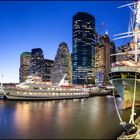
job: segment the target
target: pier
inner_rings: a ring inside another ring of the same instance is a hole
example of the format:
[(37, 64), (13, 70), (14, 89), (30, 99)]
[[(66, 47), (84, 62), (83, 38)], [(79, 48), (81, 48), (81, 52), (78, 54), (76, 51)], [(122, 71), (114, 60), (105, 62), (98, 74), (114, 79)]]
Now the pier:
[[(113, 96), (113, 95), (112, 92), (113, 94), (112, 90), (101, 90), (97, 91), (89, 90), (89, 97), (100, 96)], [(115, 93), (115, 97), (120, 97), (118, 93), (116, 91)]]
[(111, 95), (111, 96), (113, 95), (109, 92), (105, 93), (99, 92), (95, 93), (93, 92), (89, 92), (89, 97), (100, 96), (104, 96)]

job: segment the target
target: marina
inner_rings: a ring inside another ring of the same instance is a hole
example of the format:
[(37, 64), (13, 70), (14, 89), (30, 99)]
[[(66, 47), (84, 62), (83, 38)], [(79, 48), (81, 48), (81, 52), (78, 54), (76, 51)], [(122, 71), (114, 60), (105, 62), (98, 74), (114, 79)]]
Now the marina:
[[(0, 7), (2, 23), (1, 24), (2, 30), (1, 45), (2, 47), (1, 60), (4, 60), (0, 72), (1, 77), (0, 82), (0, 139), (91, 139), (115, 139), (119, 140), (128, 139), (140, 139), (140, 0), (135, 0), (131, 3), (127, 4), (122, 1), (114, 1), (106, 3), (102, 1), (102, 3), (94, 2), (71, 2), (67, 8), (67, 2), (58, 2), (54, 6), (54, 2), (37, 2), (37, 4), (32, 2), (29, 4), (25, 2), (24, 6), (20, 3), (1, 3)], [(127, 9), (123, 11), (117, 16), (116, 10), (113, 9), (119, 5), (118, 9), (122, 8)], [(120, 29), (128, 30), (115, 35), (112, 41), (112, 36), (116, 31), (120, 32)], [(20, 53), (18, 60), (19, 64), (17, 70), (17, 53)], [(53, 58), (51, 49), (57, 53)], [(130, 21), (128, 26), (124, 21)], [(115, 41), (121, 39), (123, 43)], [(128, 15), (128, 8), (131, 12)], [(5, 50), (9, 45), (9, 49)], [(58, 47), (57, 52), (55, 47)], [(120, 27), (124, 24), (124, 27)]]
[[(95, 99), (95, 100), (100, 98), (100, 100), (104, 100), (109, 99), (112, 103), (113, 104), (114, 104), (113, 99), (113, 93), (108, 92), (104, 93), (99, 93), (100, 92), (96, 93), (89, 93), (89, 97), (86, 99), (85, 97), (77, 99), (76, 98), (74, 99), (67, 97), (69, 98), (63, 98), (59, 101), (56, 101), (59, 99), (55, 98), (55, 100), (49, 101), (49, 100), (46, 102), (50, 103), (48, 102), (52, 103), (55, 102), (58, 103), (56, 102), (60, 103), (59, 102), (63, 103), (68, 102), (78, 101), (82, 102), (86, 100), (93, 100), (94, 97)], [(120, 128), (121, 132), (123, 132), (121, 136), (117, 135), (118, 136), (115, 136), (118, 140), (123, 139), (139, 139), (140, 133), (140, 117), (138, 117), (139, 113), (140, 110), (135, 109), (139, 112), (136, 112), (138, 113), (136, 118), (135, 123), (138, 129), (137, 133), (130, 135), (125, 135), (125, 133), (124, 133), (122, 128)], [(122, 110), (121, 105), (122, 105), (122, 101), (120, 97), (118, 97), (115, 99), (118, 103), (118, 107), (123, 118), (127, 121), (128, 121), (128, 117), (129, 115), (127, 115), (127, 118), (125, 112), (130, 112), (129, 113), (130, 115), (131, 108), (128, 110), (130, 111), (126, 110)], [(28, 102), (25, 103), (30, 104), (38, 104), (39, 102), (43, 104), (46, 104), (45, 98), (44, 101), (41, 99), (37, 98), (37, 100), (29, 100), (29, 99), (27, 100), (23, 98), (22, 99), (21, 101), (19, 100), (13, 102), (15, 103), (20, 101), (22, 103), (26, 101)], [(3, 95), (1, 96), (0, 96), (1, 98), (1, 102), (2, 104), (5, 102), (2, 102), (3, 101), (8, 102), (11, 100), (7, 101), (9, 100), (2, 100), (5, 99)], [(114, 111), (115, 109), (115, 105), (113, 105), (114, 107)], [(30, 102), (28, 101), (32, 101), (33, 102)], [(119, 121), (118, 124), (119, 126)], [(108, 102), (107, 100), (106, 102)], [(65, 100), (66, 99), (68, 100)]]

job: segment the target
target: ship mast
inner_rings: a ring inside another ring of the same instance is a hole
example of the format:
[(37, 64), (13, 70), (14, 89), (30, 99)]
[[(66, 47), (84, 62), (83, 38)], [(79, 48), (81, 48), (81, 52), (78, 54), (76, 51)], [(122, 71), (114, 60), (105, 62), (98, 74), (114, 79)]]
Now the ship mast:
[[(118, 7), (119, 8), (129, 7), (130, 8), (132, 12), (132, 16), (130, 20), (131, 31), (126, 32), (114, 35), (114, 36), (118, 38), (113, 39), (116, 40), (126, 38), (133, 37), (132, 39), (134, 43), (134, 51), (129, 51), (128, 54), (134, 54), (135, 58), (135, 61), (138, 61), (138, 54), (140, 54), (140, 50), (138, 50), (138, 43), (140, 43), (140, 1), (138, 0), (136, 2), (128, 4)], [(118, 54), (113, 54), (110, 56), (116, 55), (120, 55), (124, 54), (125, 56), (125, 53), (116, 53)]]
[[(140, 1), (137, 1), (135, 5), (134, 6), (135, 11), (134, 12), (135, 16), (133, 17), (135, 18), (134, 21), (135, 21), (134, 24), (134, 31), (139, 31), (140, 21)], [(139, 61), (137, 60), (138, 54), (138, 43), (139, 39), (137, 34), (136, 33), (134, 37), (135, 47), (135, 61)]]

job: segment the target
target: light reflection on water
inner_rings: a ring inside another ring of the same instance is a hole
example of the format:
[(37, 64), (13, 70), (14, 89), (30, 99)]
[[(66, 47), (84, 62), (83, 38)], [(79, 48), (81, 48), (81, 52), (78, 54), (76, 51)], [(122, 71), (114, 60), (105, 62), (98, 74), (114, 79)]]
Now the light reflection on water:
[[(40, 138), (58, 138), (63, 139), (70, 138), (89, 139), (87, 138), (96, 139), (101, 139), (105, 138), (108, 139), (115, 138), (122, 131), (121, 126), (119, 126), (119, 120), (116, 113), (113, 98), (114, 97), (96, 97), (85, 99), (66, 100), (46, 101), (29, 102), (25, 101), (0, 101), (0, 138), (33, 138), (31, 139)], [(123, 115), (123, 111), (121, 111), (121, 102), (120, 98), (117, 98), (117, 102), (120, 111)]]

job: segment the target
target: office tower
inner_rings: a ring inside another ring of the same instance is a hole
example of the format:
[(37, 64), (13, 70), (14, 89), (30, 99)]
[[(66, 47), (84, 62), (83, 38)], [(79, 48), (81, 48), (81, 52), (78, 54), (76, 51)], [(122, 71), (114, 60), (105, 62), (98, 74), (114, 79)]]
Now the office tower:
[(19, 75), (19, 80), (20, 82), (24, 82), (27, 78), (29, 75), (29, 69), (30, 61), (31, 53), (29, 52), (23, 52), (20, 56), (20, 62)]
[(95, 31), (95, 20), (93, 16), (87, 13), (82, 12), (78, 12), (77, 14), (73, 16), (73, 41), (72, 60), (72, 76), (73, 84), (93, 84), (95, 81), (95, 49), (96, 37), (97, 35)]
[(111, 42), (110, 41), (109, 36), (106, 34), (99, 37), (99, 42), (96, 47), (96, 65), (95, 63), (96, 69), (96, 84), (101, 85), (105, 85), (109, 84), (108, 75), (109, 71), (110, 73), (111, 67), (111, 61), (115, 61), (116, 60), (111, 60), (111, 55), (110, 57), (111, 52), (113, 52), (115, 45)]
[(54, 61), (53, 60), (45, 59), (44, 58), (45, 68), (45, 72), (44, 81), (50, 82), (51, 80), (51, 71)]
[(30, 68), (30, 72), (29, 70), (31, 76), (32, 75), (36, 75), (42, 77), (42, 80), (46, 80), (44, 79), (45, 77), (45, 68), (44, 57), (43, 52), (41, 48), (36, 48), (32, 49), (31, 53)]
[(54, 63), (53, 65), (51, 74), (52, 84), (58, 84), (65, 74), (67, 74), (66, 77), (65, 81), (66, 79), (70, 84), (71, 82), (72, 77), (71, 62), (71, 56), (69, 52), (69, 50), (67, 44), (68, 43), (63, 42), (61, 44), (60, 42), (55, 58)]

